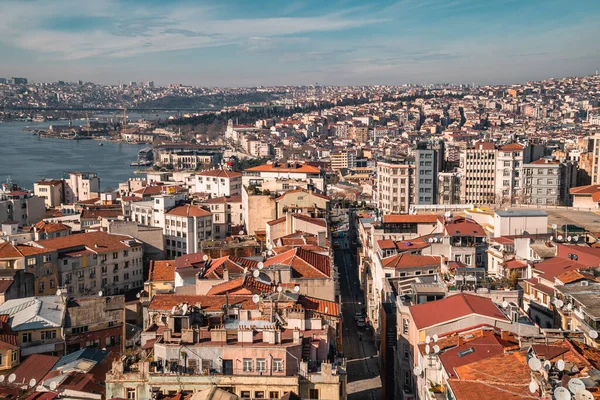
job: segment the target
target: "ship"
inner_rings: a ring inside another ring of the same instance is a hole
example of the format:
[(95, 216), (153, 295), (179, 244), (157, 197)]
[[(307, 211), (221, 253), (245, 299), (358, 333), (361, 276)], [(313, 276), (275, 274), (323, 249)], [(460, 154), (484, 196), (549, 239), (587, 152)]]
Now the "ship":
[(153, 164), (153, 152), (152, 148), (148, 147), (149, 148), (144, 148), (139, 151), (138, 154), (138, 160), (134, 162), (131, 163), (130, 166), (149, 166)]

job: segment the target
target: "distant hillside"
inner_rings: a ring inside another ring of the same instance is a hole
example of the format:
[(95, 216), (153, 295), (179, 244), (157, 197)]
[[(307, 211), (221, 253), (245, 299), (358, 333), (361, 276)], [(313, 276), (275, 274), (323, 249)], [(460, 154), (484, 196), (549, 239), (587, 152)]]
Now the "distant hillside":
[(239, 105), (244, 103), (263, 102), (274, 100), (280, 98), (279, 94), (275, 93), (254, 92), (252, 93), (202, 95), (188, 97), (173, 95), (167, 96), (151, 101), (141, 103), (136, 107), (141, 108), (176, 109), (200, 109), (211, 108), (211, 104), (217, 110), (226, 107)]

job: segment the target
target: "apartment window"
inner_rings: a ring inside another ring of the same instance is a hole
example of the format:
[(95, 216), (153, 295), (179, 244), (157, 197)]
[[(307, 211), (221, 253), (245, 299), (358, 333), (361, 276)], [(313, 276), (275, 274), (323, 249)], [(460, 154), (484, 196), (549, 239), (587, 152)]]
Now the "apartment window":
[(404, 358), (408, 360), (409, 358), (409, 352), (408, 347), (406, 344), (404, 347), (403, 345), (404, 351)]
[(118, 257), (118, 252), (113, 252), (113, 259), (117, 259)]
[(257, 359), (257, 372), (266, 372), (266, 359)]
[(118, 276), (114, 276), (113, 278), (113, 282), (117, 283), (119, 281), (119, 277)]
[(465, 264), (470, 265), (471, 263), (471, 255), (465, 255)]
[(461, 255), (455, 255), (455, 261), (457, 262), (461, 262), (461, 257), (462, 259)]
[(136, 398), (136, 389), (134, 388), (126, 388), (125, 391), (125, 398), (129, 400), (135, 400)]
[(253, 364), (253, 360), (249, 358), (244, 358), (243, 361), (243, 371), (246, 372), (251, 372), (252, 370)]
[(250, 393), (250, 391), (241, 391), (240, 396), (240, 398), (251, 398)]
[(22, 343), (28, 343), (32, 341), (32, 338), (31, 333), (24, 333), (22, 336)]
[(41, 332), (41, 336), (42, 340), (46, 340), (55, 339), (56, 337), (56, 331), (54, 330), (51, 330), (47, 331), (43, 331)]
[(410, 385), (410, 373), (407, 371), (405, 371), (405, 375), (404, 377), (405, 383), (404, 381), (405, 387), (411, 386)]
[(511, 166), (511, 162), (509, 161), (504, 161), (504, 167), (509, 167)]
[(263, 391), (255, 391), (254, 394), (254, 398), (257, 399), (264, 399), (265, 397), (265, 392)]
[(45, 290), (44, 282), (40, 282), (39, 285), (39, 291), (42, 292)]
[(281, 359), (273, 359), (273, 372), (283, 372), (283, 360)]
[[(17, 362), (18, 356), (18, 350), (13, 350), (12, 353), (12, 361), (13, 363)], [(0, 363), (1, 365), (1, 361)]]
[(36, 264), (36, 259), (34, 258), (31, 258), (27, 259), (27, 264), (28, 266), (32, 266)]
[(309, 389), (309, 399), (319, 399), (319, 390), (317, 389)]
[(107, 286), (107, 278), (103, 278), (102, 281), (102, 286)]
[(275, 391), (270, 391), (269, 394), (269, 399), (279, 399), (279, 392)]
[(102, 274), (106, 274), (107, 272), (107, 266), (105, 265), (104, 264), (101, 268), (101, 270)]
[(52, 255), (45, 255), (47, 256), (43, 256), (43, 262), (51, 262), (52, 257), (50, 256)]

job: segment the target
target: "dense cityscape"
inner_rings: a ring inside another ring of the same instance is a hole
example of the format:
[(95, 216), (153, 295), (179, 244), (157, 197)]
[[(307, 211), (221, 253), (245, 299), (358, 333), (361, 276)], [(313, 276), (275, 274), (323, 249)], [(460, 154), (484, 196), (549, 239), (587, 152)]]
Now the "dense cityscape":
[[(6, 398), (45, 399), (415, 399), (598, 398), (600, 394), (600, 278), (600, 174), (600, 77), (594, 75), (503, 86), (456, 85), (345, 87), (328, 86), (237, 88), (157, 87), (151, 82), (107, 86), (88, 83), (32, 83), (23, 78), (0, 79), (1, 125), (39, 122), (12, 134), (13, 139), (35, 136), (67, 145), (79, 142), (141, 144), (137, 160), (131, 160), (130, 178), (107, 190), (96, 170), (69, 171), (60, 176), (35, 177), (31, 188), (9, 178), (0, 191), (0, 317), (2, 321), (0, 393)], [(147, 116), (169, 110), (166, 118), (132, 117), (126, 110), (143, 110)], [(219, 95), (221, 104), (199, 109), (193, 104)], [(181, 108), (145, 106), (176, 103)]]

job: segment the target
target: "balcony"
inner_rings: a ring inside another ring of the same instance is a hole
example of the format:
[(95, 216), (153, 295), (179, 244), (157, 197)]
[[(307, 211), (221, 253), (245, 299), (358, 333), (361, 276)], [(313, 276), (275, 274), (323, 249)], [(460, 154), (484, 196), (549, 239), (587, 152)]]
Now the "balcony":
[(40, 340), (28, 342), (21, 345), (21, 356), (27, 356), (33, 354), (38, 354), (59, 352), (62, 353), (65, 347), (64, 342), (62, 339), (57, 338), (55, 339)]

